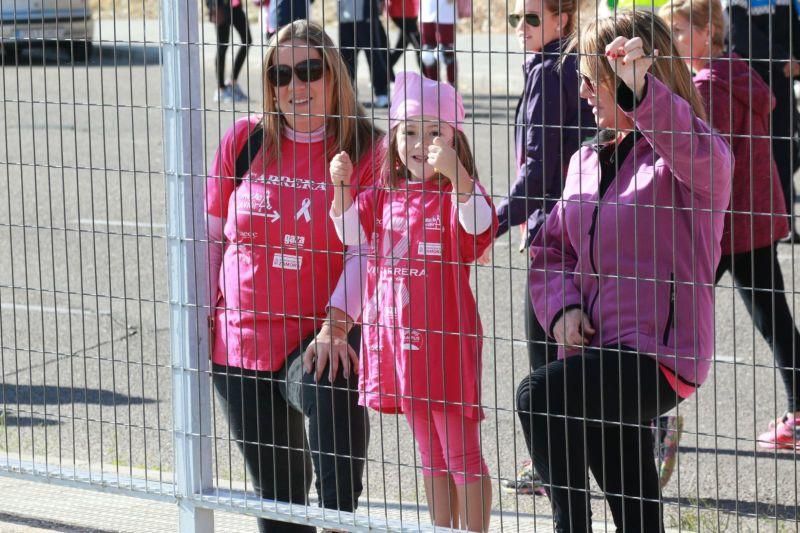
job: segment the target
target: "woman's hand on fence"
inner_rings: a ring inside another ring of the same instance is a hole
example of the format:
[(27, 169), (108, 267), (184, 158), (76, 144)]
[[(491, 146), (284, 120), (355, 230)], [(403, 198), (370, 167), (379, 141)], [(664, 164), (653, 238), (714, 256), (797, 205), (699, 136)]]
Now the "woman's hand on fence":
[(642, 38), (637, 37), (630, 39), (619, 35), (604, 49), (612, 70), (634, 93), (637, 99), (641, 98), (645, 83), (645, 77), (650, 68), (658, 55), (658, 50), (654, 49), (652, 54), (648, 56), (644, 51)]
[(319, 382), (328, 367), (328, 379), (332, 383), (338, 374), (340, 365), (345, 378), (349, 379), (352, 368), (353, 373), (358, 373), (358, 355), (348, 342), (347, 331), (343, 326), (326, 323), (320, 330), (307, 348), (303, 355), (303, 366), (306, 373), (314, 373), (315, 381)]
[(574, 308), (563, 313), (553, 327), (553, 333), (556, 343), (569, 346), (584, 346), (590, 344), (592, 338), (596, 332), (592, 325), (588, 316), (580, 308)]

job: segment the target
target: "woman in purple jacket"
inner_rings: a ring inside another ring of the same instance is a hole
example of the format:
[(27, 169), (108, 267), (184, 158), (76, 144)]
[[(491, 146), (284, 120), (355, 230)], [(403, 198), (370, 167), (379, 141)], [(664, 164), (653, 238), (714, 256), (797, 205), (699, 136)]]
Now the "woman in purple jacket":
[[(589, 106), (578, 94), (580, 82), (577, 73), (576, 55), (563, 56), (567, 36), (573, 32), (577, 13), (577, 0), (517, 0), (515, 10), (508, 15), (509, 24), (514, 29), (524, 55), (524, 91), (517, 104), (515, 119), (516, 179), (509, 189), (508, 197), (501, 202), (497, 211), (499, 223), (496, 239), (505, 235), (512, 226), (522, 226), (523, 241), (520, 251), (524, 251), (544, 223), (546, 213), (552, 209), (561, 194), (562, 185), (570, 157), (579, 147), (582, 140), (594, 134), (596, 127)], [(555, 359), (557, 348), (549, 339), (533, 313), (529, 298), (525, 299), (525, 324), (530, 367), (535, 369)], [(522, 465), (517, 479), (506, 482), (506, 488), (526, 494), (541, 488), (531, 466), (528, 462)], [(491, 252), (489, 248), (481, 262), (487, 263)]]
[(731, 184), (732, 157), (727, 143), (704, 123), (705, 110), (686, 66), (669, 58), (675, 56), (666, 25), (651, 13), (637, 10), (587, 24), (578, 41), (581, 58), (581, 95), (592, 105), (601, 136), (572, 157), (562, 196), (532, 243), (531, 296), (537, 317), (559, 344), (559, 360), (538, 369), (521, 384), (516, 395), (519, 415), (537, 471), (547, 483), (557, 531), (584, 531), (591, 528), (587, 465), (604, 491), (619, 531), (662, 531), (659, 479), (654, 460), (650, 421), (693, 393), (708, 374), (714, 343), (713, 277), (720, 258), (720, 243)]

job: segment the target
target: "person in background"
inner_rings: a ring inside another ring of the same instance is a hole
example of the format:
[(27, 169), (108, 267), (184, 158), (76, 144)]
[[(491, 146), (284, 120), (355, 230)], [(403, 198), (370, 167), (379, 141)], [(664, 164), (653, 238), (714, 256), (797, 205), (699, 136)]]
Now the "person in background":
[[(333, 197), (327, 174), (330, 158), (344, 150), (356, 163), (353, 191), (372, 185), (373, 149), (381, 140), (357, 100), (336, 47), (321, 27), (303, 20), (281, 28), (264, 53), (264, 112), (237, 120), (221, 140), (206, 180), (206, 198), (212, 303), (211, 332), (213, 384), (234, 440), (242, 452), (249, 477), (261, 498), (307, 505), (313, 471), (321, 507), (353, 512), (361, 495), (369, 434), (367, 411), (358, 402), (356, 370), (361, 329), (353, 323), (361, 314), (364, 252), (341, 245), (326, 211)], [(260, 532), (315, 532), (315, 527), (286, 524), (270, 519), (259, 519)], [(241, 153), (255, 147), (256, 152), (240, 169)], [(311, 362), (311, 373), (303, 374), (303, 358)]]
[(405, 414), (421, 457), (425, 493), (434, 526), (483, 532), (488, 529), (492, 498), (489, 471), (481, 451), (480, 424), (485, 415), (481, 406), (482, 328), (477, 306), (470, 284), (470, 265), (491, 243), (496, 227), (496, 216), (488, 197), (478, 181), (475, 163), (463, 128), (464, 114), (462, 99), (452, 86), (426, 79), (414, 73), (398, 73), (390, 113), (391, 125), (387, 152), (381, 167), (381, 186), (362, 193), (354, 201), (349, 193), (353, 165), (343, 152), (331, 164), (331, 177), (336, 191), (330, 214), (343, 243), (353, 246), (368, 244), (377, 252), (368, 259), (363, 348), (360, 371), (361, 403), (379, 411)]
[[(517, 0), (514, 11), (507, 17), (523, 51), (524, 89), (516, 107), (515, 128), (516, 178), (497, 210), (499, 223), (496, 238), (500, 238), (514, 226), (520, 226), (523, 231), (521, 251), (526, 251), (533, 238), (542, 226), (546, 215), (561, 196), (563, 180), (571, 157), (578, 149), (582, 141), (597, 132), (590, 105), (580, 98), (576, 55), (565, 53), (566, 39), (575, 29), (578, 5), (577, 0)], [(531, 306), (530, 291), (526, 289), (525, 320), (529, 362), (531, 371), (555, 360), (557, 349), (537, 320)], [(522, 465), (516, 480), (506, 481), (505, 488), (521, 493), (531, 493), (542, 489), (530, 460)], [(481, 263), (488, 263), (491, 255), (490, 248), (481, 259)]]
[[(772, 156), (777, 166), (787, 213), (793, 216), (794, 194), (793, 177), (798, 161), (792, 161), (795, 156), (795, 138), (797, 127), (797, 114), (792, 81), (800, 75), (800, 21), (795, 2), (776, 0), (727, 0), (727, 11), (729, 23), (729, 48), (731, 52), (750, 60), (750, 65), (764, 80), (774, 95), (776, 103), (771, 115)], [(800, 243), (800, 237), (791, 222), (786, 242)]]
[[(246, 15), (241, 0), (207, 0), (209, 21), (215, 24), (217, 40), (217, 52), (215, 65), (217, 81), (217, 88), (214, 94), (214, 102), (244, 102), (248, 100), (247, 95), (238, 84), (238, 79), (247, 58), (249, 48), (253, 41)], [(226, 53), (231, 37), (230, 32), (232, 26), (239, 35), (241, 42), (235, 55), (230, 80), (226, 81), (225, 74)]]
[(608, 131), (591, 146), (584, 146), (571, 159), (562, 196), (531, 243), (531, 298), (538, 319), (560, 346), (557, 360), (535, 370), (518, 388), (516, 407), (538, 473), (542, 476), (551, 501), (556, 531), (591, 531), (591, 508), (587, 474), (590, 469), (604, 492), (618, 531), (663, 531), (659, 479), (653, 455), (653, 438), (650, 422), (696, 392), (709, 373), (714, 349), (714, 277), (721, 253), (720, 242), (731, 189), (732, 156), (727, 143), (704, 122), (705, 109), (684, 63), (675, 61), (669, 29), (650, 11), (627, 11), (586, 24), (575, 40), (580, 52), (581, 95), (591, 104), (599, 128)]
[(672, 27), (673, 41), (679, 54), (695, 73), (694, 83), (704, 100), (711, 126), (728, 139), (735, 159), (731, 205), (726, 215), (722, 243), (722, 257), (716, 275), (716, 283), (726, 272), (730, 272), (756, 327), (770, 346), (787, 393), (788, 407), (758, 438), (758, 446), (769, 449), (800, 449), (800, 357), (800, 336), (789, 309), (776, 248), (777, 242), (788, 230), (784, 199), (775, 162), (770, 158), (769, 121), (775, 100), (767, 85), (739, 55), (725, 53), (723, 8), (719, 0), (674, 0), (660, 9), (660, 15)]
[[(455, 46), (455, 37), (457, 14), (456, 0), (420, 0), (420, 34), (422, 50), (421, 57), (423, 75), (430, 79), (439, 80), (441, 63), (445, 65), (447, 79), (450, 84), (457, 88), (457, 62)], [(468, 16), (468, 13), (458, 13), (458, 16)]]
[(363, 51), (366, 55), (370, 71), (374, 96), (371, 106), (375, 108), (389, 108), (388, 38), (380, 18), (380, 8), (377, 0), (338, 0), (339, 29), (339, 43), (341, 55), (347, 66), (352, 81), (355, 87), (357, 72), (356, 68), (359, 49)]
[(404, 54), (408, 44), (416, 52), (418, 66), (421, 68), (421, 50), (420, 35), (418, 23), (419, 4), (419, 0), (388, 0), (387, 13), (390, 19), (400, 31), (396, 44), (390, 51), (389, 56), (389, 65), (391, 81), (394, 81), (394, 67)]
[(294, 21), (308, 19), (310, 12), (310, 5), (314, 0), (272, 0), (270, 6), (271, 20), (274, 32), (286, 25), (293, 23)]

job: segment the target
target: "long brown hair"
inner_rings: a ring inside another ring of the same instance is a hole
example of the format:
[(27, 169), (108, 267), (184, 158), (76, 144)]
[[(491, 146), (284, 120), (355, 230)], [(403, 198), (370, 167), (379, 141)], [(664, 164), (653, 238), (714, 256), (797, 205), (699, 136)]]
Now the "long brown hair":
[(331, 115), (326, 117), (326, 136), (328, 140), (327, 155), (329, 159), (341, 151), (346, 151), (355, 164), (371, 146), (374, 139), (382, 134), (367, 117), (363, 107), (357, 101), (352, 83), (348, 74), (347, 67), (333, 42), (320, 25), (304, 20), (298, 20), (281, 28), (270, 41), (263, 59), (262, 81), (263, 91), (264, 160), (266, 165), (278, 157), (281, 132), (284, 126), (283, 117), (277, 106), (275, 89), (267, 79), (267, 70), (275, 63), (279, 46), (292, 46), (296, 43), (316, 49), (321, 56), (325, 67), (325, 75), (323, 83), (332, 88)]
[(669, 29), (659, 17), (648, 11), (638, 10), (634, 11), (620, 11), (614, 16), (601, 18), (587, 23), (573, 39), (571, 49), (579, 49), (581, 67), (600, 83), (609, 83), (615, 86), (615, 75), (605, 55), (605, 48), (618, 36), (629, 38), (640, 37), (643, 42), (643, 50), (645, 54), (652, 55), (654, 49), (658, 49), (659, 53), (649, 70), (652, 75), (689, 103), (697, 117), (706, 120), (706, 114), (703, 102), (692, 81), (692, 76), (686, 65), (679, 57), (672, 43)]
[[(385, 184), (388, 188), (396, 187), (400, 181), (407, 178), (408, 171), (400, 158), (398, 149), (397, 136), (399, 124), (391, 129), (388, 138), (388, 149), (383, 163), (382, 174), (384, 176)], [(466, 171), (473, 179), (478, 180), (477, 169), (468, 139), (464, 133), (456, 128), (454, 128), (454, 148), (458, 158)], [(441, 180), (446, 178), (440, 174), (431, 179), (437, 179)]]

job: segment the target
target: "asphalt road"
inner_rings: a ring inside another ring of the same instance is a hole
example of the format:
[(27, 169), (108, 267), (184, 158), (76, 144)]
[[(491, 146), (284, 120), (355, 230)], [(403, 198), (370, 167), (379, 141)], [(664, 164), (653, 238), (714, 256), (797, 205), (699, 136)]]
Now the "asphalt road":
[[(153, 47), (104, 44), (101, 58), (72, 67), (38, 55), (2, 69), (0, 129), (0, 250), (0, 333), (2, 344), (0, 403), (0, 448), (13, 457), (35, 457), (39, 461), (89, 463), (96, 468), (172, 471), (169, 329), (164, 186), (158, 53)], [(726, 276), (717, 291), (717, 365), (697, 396), (679, 406), (686, 423), (678, 470), (664, 493), (668, 525), (707, 530), (795, 531), (800, 480), (794, 456), (757, 451), (753, 439), (784, 406), (784, 394), (768, 347), (753, 329), (747, 313)], [(493, 266), (477, 268), (475, 287), (488, 340), (484, 355), (484, 395), (487, 418), (482, 427), (484, 453), (495, 481), (494, 491), (495, 525), (518, 530), (514, 512), (544, 514), (550, 510), (546, 498), (518, 497), (498, 490), (499, 479), (511, 478), (526, 453), (513, 410), (515, 387), (527, 369), (523, 321), (525, 256), (516, 252), (516, 231), (496, 243)], [(509, 126), (519, 85), (518, 58), (480, 52), (464, 71), (465, 102), (473, 123), (468, 128), (482, 180), (498, 199), (507, 191), (513, 142)], [(425, 503), (409, 432), (402, 418), (373, 415), (367, 490), (361, 502), (402, 501), (410, 510)], [(213, 102), (213, 48), (207, 48), (203, 72), (205, 149), (208, 162), (222, 133), (247, 107), (220, 107)], [(221, 485), (244, 476), (238, 451), (230, 444), (224, 419), (215, 407), (215, 473)], [(780, 245), (779, 256), (787, 286), (799, 310), (800, 255), (790, 246)], [(249, 81), (252, 110), (260, 106), (255, 74)], [(598, 492), (594, 502), (596, 519), (610, 520)], [(375, 112), (376, 123), (386, 127), (385, 112)], [(369, 90), (363, 77), (359, 89), (364, 100)], [(252, 72), (257, 72), (257, 59), (251, 59)]]

